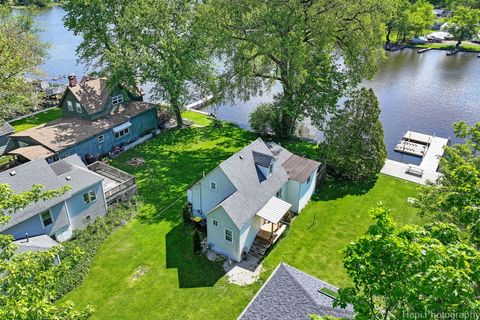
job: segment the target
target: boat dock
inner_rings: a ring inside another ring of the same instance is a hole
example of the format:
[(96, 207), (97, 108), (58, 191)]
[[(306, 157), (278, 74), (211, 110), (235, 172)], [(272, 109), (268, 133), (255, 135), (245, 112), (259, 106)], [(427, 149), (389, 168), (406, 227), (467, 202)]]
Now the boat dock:
[(400, 142), (395, 148), (395, 151), (411, 155), (417, 156), (422, 158), (420, 165), (414, 165), (388, 159), (381, 171), (382, 173), (399, 178), (424, 185), (429, 181), (435, 182), (442, 174), (438, 171), (440, 159), (443, 155), (445, 146), (449, 144), (449, 139), (433, 136), (411, 131), (407, 131)]
[(213, 99), (213, 95), (210, 95), (200, 100), (194, 102), (185, 106), (185, 109), (188, 110), (202, 114), (207, 115), (209, 115), (209, 113), (199, 110), (201, 108), (207, 104)]
[(425, 49), (421, 49), (416, 52), (419, 54), (430, 51), (431, 50), (433, 49), (431, 48), (423, 48)]

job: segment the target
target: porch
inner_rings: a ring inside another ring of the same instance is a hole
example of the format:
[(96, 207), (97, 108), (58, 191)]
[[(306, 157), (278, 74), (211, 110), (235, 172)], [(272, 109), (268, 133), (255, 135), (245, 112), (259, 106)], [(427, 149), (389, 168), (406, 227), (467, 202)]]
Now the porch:
[(261, 259), (272, 245), (277, 242), (285, 230), (287, 229), (288, 221), (290, 221), (290, 212), (291, 204), (288, 203), (276, 197), (272, 197), (268, 202), (257, 214), (261, 219), (262, 223), (254, 241), (250, 249), (250, 254)]
[(109, 206), (113, 204), (127, 200), (138, 193), (135, 180), (135, 177), (125, 172), (99, 161), (98, 161), (88, 165), (88, 169), (104, 177), (102, 184), (103, 186), (106, 201)]

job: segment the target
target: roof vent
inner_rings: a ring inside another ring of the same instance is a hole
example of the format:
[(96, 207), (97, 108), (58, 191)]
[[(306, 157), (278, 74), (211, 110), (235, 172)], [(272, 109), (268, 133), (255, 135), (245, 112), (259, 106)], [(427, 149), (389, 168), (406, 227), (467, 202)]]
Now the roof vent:
[(68, 181), (69, 181), (73, 178), (71, 176), (67, 176), (66, 179)]
[(239, 158), (243, 160), (243, 156), (241, 155), (239, 155)]
[(16, 171), (14, 170), (10, 172), (10, 176), (15, 176), (16, 175)]

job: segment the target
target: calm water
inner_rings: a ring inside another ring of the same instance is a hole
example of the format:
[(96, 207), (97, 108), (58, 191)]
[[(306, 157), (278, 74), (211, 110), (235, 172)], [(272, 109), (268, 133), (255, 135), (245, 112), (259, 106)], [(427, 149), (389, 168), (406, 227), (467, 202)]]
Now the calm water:
[[(377, 95), (382, 109), (381, 120), (384, 126), (385, 140), (389, 150), (389, 158), (400, 160), (401, 156), (392, 150), (407, 129), (445, 137), (453, 137), (452, 122), (463, 120), (472, 123), (480, 121), (480, 58), (475, 54), (460, 54), (448, 58), (443, 51), (431, 51), (419, 55), (413, 50), (405, 50), (400, 52), (388, 53), (388, 59), (379, 64), (379, 70), (374, 80), (364, 84), (373, 88)], [(35, 19), (44, 30), (41, 34), (41, 39), (51, 44), (49, 51), (50, 57), (42, 67), (49, 79), (75, 72), (79, 77), (88, 70), (84, 65), (78, 64), (75, 50), (82, 39), (76, 37), (62, 25), (63, 9), (56, 7), (40, 12)], [(214, 109), (219, 118), (237, 123), (244, 128), (248, 128), (248, 114), (260, 103), (272, 100), (272, 93), (257, 97), (253, 97), (247, 102), (239, 101), (224, 104)], [(315, 128), (310, 128), (310, 135), (319, 135)], [(403, 161), (413, 161), (405, 157)], [(212, 106), (206, 110), (213, 111)], [(273, 91), (280, 89), (276, 87)]]

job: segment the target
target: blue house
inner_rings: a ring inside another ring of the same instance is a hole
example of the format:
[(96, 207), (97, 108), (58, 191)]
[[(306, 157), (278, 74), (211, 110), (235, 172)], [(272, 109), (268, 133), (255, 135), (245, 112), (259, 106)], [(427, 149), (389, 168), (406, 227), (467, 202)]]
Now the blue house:
[(107, 154), (115, 148), (129, 144), (158, 129), (157, 116), (155, 105), (142, 101), (143, 92), (139, 89), (132, 92), (119, 85), (113, 87), (107, 86), (107, 79), (84, 77), (78, 84), (75, 75), (70, 75), (68, 85), (59, 104), (64, 117), (12, 135), (8, 148), (9, 153), (18, 156), (21, 160), (29, 161), (45, 157), (49, 163), (77, 153), (84, 160), (91, 162), (99, 157)]
[(8, 223), (0, 226), (0, 232), (4, 234), (10, 234), (17, 240), (27, 238), (34, 238), (44, 235), (49, 236), (60, 242), (70, 238), (73, 230), (84, 227), (98, 217), (107, 214), (107, 205), (103, 183), (106, 178), (88, 169), (77, 155), (74, 155), (53, 163), (49, 164), (43, 159), (34, 160), (26, 163), (4, 172), (0, 173), (0, 184), (8, 184), (15, 193), (27, 191), (35, 184), (43, 185), (45, 190), (54, 190), (67, 185), (72, 188), (62, 195), (51, 199), (30, 204), (22, 210), (11, 214), (11, 218)]

